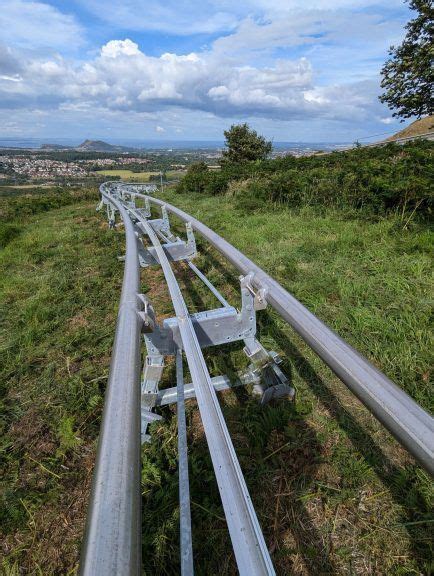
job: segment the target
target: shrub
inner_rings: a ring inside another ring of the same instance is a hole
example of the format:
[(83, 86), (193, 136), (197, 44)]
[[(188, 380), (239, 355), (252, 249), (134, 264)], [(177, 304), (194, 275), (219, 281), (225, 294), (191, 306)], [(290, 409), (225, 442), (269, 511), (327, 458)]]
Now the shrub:
[[(234, 165), (226, 162), (220, 171), (211, 173), (204, 165), (185, 177), (178, 188), (184, 192), (193, 191), (214, 195), (228, 192), (235, 196), (237, 203), (258, 207), (266, 202), (283, 203), (294, 207), (313, 205), (370, 211), (376, 214), (384, 214), (390, 211), (417, 213), (425, 218), (431, 216), (432, 211), (434, 174), (432, 160), (434, 143), (426, 141), (416, 141), (403, 146), (392, 143), (382, 147), (360, 148), (348, 151), (300, 158), (288, 157)], [(256, 194), (257, 202), (252, 199)]]
[(188, 169), (177, 188), (181, 192), (188, 192), (203, 193), (208, 183), (210, 174), (207, 164), (204, 162), (196, 162), (191, 164)]

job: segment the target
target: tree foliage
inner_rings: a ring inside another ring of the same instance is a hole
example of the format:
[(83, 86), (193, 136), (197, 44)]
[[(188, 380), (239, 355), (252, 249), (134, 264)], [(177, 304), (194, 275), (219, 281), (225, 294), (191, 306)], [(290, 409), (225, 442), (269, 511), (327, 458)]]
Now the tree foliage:
[(434, 24), (434, 9), (432, 0), (409, 0), (410, 9), (417, 11), (417, 16), (406, 24), (407, 33), (401, 45), (397, 47), (391, 46), (389, 53), (390, 57), (383, 66), (381, 87), (385, 90), (379, 99), (395, 111), (393, 115), (403, 119), (415, 116), (420, 117), (434, 114), (434, 46), (433, 42)]
[(181, 181), (179, 185), (179, 190), (200, 193), (204, 192), (209, 180), (209, 171), (208, 167), (206, 163), (202, 161), (191, 164), (188, 169), (186, 174)]
[(246, 123), (242, 124), (232, 125), (230, 129), (224, 132), (226, 141), (225, 142), (227, 149), (223, 151), (222, 163), (242, 164), (243, 163), (266, 159), (272, 149), (272, 143), (261, 136)]

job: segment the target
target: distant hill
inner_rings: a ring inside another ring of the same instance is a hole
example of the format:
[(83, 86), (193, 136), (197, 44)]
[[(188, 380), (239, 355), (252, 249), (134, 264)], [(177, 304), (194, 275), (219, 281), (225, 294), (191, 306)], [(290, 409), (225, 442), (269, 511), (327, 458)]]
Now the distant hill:
[(399, 138), (412, 137), (427, 133), (432, 132), (434, 133), (434, 116), (429, 116), (417, 120), (404, 129), (398, 132), (394, 135), (386, 139), (386, 141), (390, 141)]
[(100, 140), (91, 140), (87, 139), (74, 149), (81, 151), (107, 152), (127, 152), (136, 149), (127, 147), (115, 145), (112, 145)]
[(94, 152), (119, 152), (124, 152), (137, 151), (137, 148), (128, 147), (117, 145), (112, 145), (106, 142), (99, 140), (93, 140), (87, 139), (76, 147), (72, 146), (57, 144), (52, 144), (48, 143), (40, 146), (41, 150), (51, 151), (72, 150), (83, 152), (83, 151)]

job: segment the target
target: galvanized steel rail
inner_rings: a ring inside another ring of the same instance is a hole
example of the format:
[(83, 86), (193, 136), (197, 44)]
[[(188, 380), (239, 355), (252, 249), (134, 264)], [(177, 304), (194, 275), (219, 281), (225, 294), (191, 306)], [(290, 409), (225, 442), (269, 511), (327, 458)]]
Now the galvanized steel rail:
[[(110, 200), (119, 212), (124, 222), (126, 238), (126, 253), (123, 284), (110, 369), (88, 513), (86, 531), (81, 558), (80, 573), (84, 576), (127, 574), (137, 576), (141, 573), (141, 525), (140, 462), (140, 377), (141, 323), (137, 312), (141, 307), (138, 297), (140, 281), (137, 241), (133, 225), (126, 210), (118, 200), (110, 196)], [(104, 186), (99, 189), (103, 197), (109, 198)]]
[[(115, 211), (120, 213), (125, 226), (126, 244), (124, 279), (109, 377), (80, 568), (80, 574), (88, 576), (138, 575), (141, 569), (140, 540), (140, 409), (143, 417), (143, 382), (141, 394), (140, 373), (141, 329), (153, 330), (152, 307), (140, 291), (140, 265), (156, 262), (162, 267), (173, 303), (180, 337), (176, 350), (177, 382), (173, 389), (158, 391), (158, 376), (155, 383), (157, 393), (149, 394), (154, 406), (178, 402), (179, 430), (182, 575), (193, 575), (189, 502), (187, 450), (185, 431), (184, 397), (196, 396), (240, 573), (247, 575), (274, 574), (274, 569), (215, 392), (231, 386), (226, 376), (210, 377), (201, 348), (209, 344), (199, 338), (198, 326), (208, 326), (209, 317), (189, 314), (168, 257), (179, 255), (181, 241), (166, 228), (166, 210), (190, 225), (246, 277), (241, 282), (244, 306), (250, 289), (253, 315), (253, 295), (256, 309), (264, 308), (265, 299), (295, 330), (424, 468), (434, 475), (434, 419), (397, 386), (315, 316), (264, 271), (208, 227), (181, 210), (156, 198), (143, 195), (131, 185), (108, 183), (101, 186), (102, 202), (107, 205), (110, 226), (115, 226)], [(283, 374), (274, 362), (275, 354), (269, 353), (252, 337), (250, 328), (232, 340), (245, 339), (247, 356), (260, 359), (259, 366), (272, 366), (274, 376), (280, 383), (274, 389), (288, 391)], [(191, 244), (182, 245), (185, 261), (222, 304), (223, 308), (210, 312), (212, 318), (228, 319), (227, 330), (231, 329), (234, 310), (190, 260)], [(146, 209), (136, 209), (134, 202), (126, 202), (121, 190), (146, 201)], [(149, 220), (149, 202), (162, 207), (163, 220)], [(183, 384), (182, 350), (185, 354), (193, 384)], [(144, 256), (140, 236), (147, 235), (153, 245)], [(149, 410), (144, 412), (150, 421), (161, 417)], [(166, 336), (172, 334), (173, 322), (164, 328)], [(255, 381), (259, 370), (253, 369), (248, 381)], [(149, 352), (159, 337), (157, 333), (155, 342), (145, 340)], [(150, 362), (158, 371), (159, 364)], [(237, 322), (244, 318), (240, 312)], [(163, 246), (158, 236), (166, 242)]]
[(139, 222), (138, 226), (147, 234), (155, 249), (167, 283), (177, 319), (183, 346), (191, 375), (217, 481), (240, 574), (247, 576), (272, 575), (274, 571), (266, 544), (264, 540), (226, 424), (189, 314), (173, 271), (156, 233), (150, 224), (135, 211), (131, 210)]

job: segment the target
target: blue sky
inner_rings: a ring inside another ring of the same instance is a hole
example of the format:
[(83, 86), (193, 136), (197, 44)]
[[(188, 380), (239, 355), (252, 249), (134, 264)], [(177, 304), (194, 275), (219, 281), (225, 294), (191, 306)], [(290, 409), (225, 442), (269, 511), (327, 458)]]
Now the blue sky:
[(400, 0), (172, 0), (73, 0), (59, 1), (1, 0), (0, 20), (0, 137), (77, 138), (183, 140), (220, 140), (224, 129), (233, 123), (247, 121), (260, 132), (277, 141), (349, 141), (399, 129), (401, 125), (378, 100), (380, 71), (390, 45), (399, 43), (405, 34), (404, 26), (411, 16), (407, 4)]

